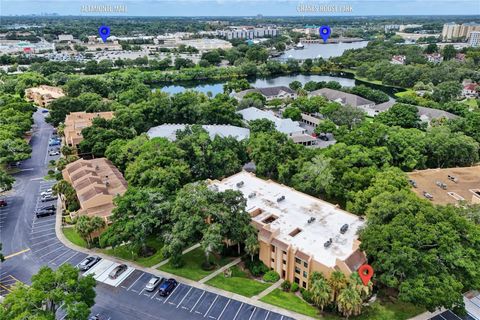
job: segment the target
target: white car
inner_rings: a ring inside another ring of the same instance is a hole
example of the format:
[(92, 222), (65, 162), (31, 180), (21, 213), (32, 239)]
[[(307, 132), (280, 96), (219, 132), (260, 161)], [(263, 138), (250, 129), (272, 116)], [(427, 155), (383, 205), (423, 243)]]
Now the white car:
[(155, 277), (156, 276), (152, 277), (146, 285), (145, 290), (149, 292), (153, 291), (164, 279), (163, 278)]
[(50, 188), (46, 190), (41, 193), (41, 195), (42, 197), (48, 195), (52, 195), (53, 193), (53, 192), (52, 188)]

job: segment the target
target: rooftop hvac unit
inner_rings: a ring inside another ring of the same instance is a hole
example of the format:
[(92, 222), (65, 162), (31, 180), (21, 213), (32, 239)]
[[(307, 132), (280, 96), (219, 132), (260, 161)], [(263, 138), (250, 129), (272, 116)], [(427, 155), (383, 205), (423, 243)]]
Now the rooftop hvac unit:
[(423, 193), (424, 197), (430, 200), (433, 200), (433, 195), (432, 195), (429, 193), (425, 191)]
[(333, 242), (333, 239), (332, 238), (328, 238), (330, 239), (324, 243), (324, 247), (326, 248), (330, 247)]
[(309, 224), (315, 221), (317, 219), (314, 217), (310, 217), (307, 222)]
[(239, 181), (241, 182), (236, 183), (237, 188), (240, 188), (244, 186), (244, 181)]
[(448, 189), (447, 188), (447, 185), (444, 183), (440, 181), (437, 181), (435, 182), (437, 186), (444, 190)]
[(348, 227), (348, 224), (344, 224), (340, 229), (340, 233), (343, 234), (345, 234), (348, 229), (349, 225)]
[(281, 197), (277, 198), (277, 202), (281, 202), (281, 201), (285, 200), (285, 196), (283, 194)]
[(454, 182), (454, 183), (458, 183), (458, 178), (454, 176), (450, 175), (448, 175), (448, 179)]
[(411, 179), (409, 179), (408, 182), (415, 188), (417, 188), (417, 184), (415, 180)]
[(253, 192), (249, 194), (248, 197), (249, 199), (250, 197), (250, 199), (255, 197), (257, 195), (255, 194), (257, 193)]

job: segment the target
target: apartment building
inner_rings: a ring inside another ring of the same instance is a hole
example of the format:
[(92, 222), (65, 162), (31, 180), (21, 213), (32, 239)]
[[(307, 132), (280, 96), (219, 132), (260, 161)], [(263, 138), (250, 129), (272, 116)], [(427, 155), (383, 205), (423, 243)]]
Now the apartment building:
[(67, 116), (64, 123), (65, 125), (64, 131), (65, 141), (66, 144), (72, 147), (77, 147), (80, 142), (84, 140), (81, 132), (84, 128), (92, 126), (93, 119), (98, 117), (103, 118), (109, 120), (114, 117), (114, 113), (110, 111), (107, 112), (97, 112), (93, 113), (81, 112), (73, 112), (68, 115)]
[(79, 215), (98, 216), (102, 218), (108, 223), (114, 207), (113, 200), (116, 196), (125, 194), (127, 187), (127, 183), (120, 171), (106, 158), (88, 160), (80, 159), (67, 165), (62, 172), (63, 178), (72, 185), (76, 192), (81, 207), (77, 212), (71, 213), (72, 218)]
[(237, 27), (226, 30), (218, 30), (217, 35), (225, 38), (229, 40), (234, 39), (249, 39), (269, 37), (274, 37), (280, 34), (279, 30), (275, 28), (265, 28), (243, 27)]
[(476, 31), (480, 31), (480, 24), (472, 22), (471, 23), (459, 24), (453, 22), (451, 23), (444, 24), (442, 31), (442, 39), (449, 41), (455, 41), (460, 39), (463, 40), (469, 40), (471, 36), (471, 32)]
[(296, 92), (288, 87), (284, 86), (273, 86), (275, 87), (270, 87), (256, 88), (244, 90), (232, 95), (238, 100), (242, 100), (245, 95), (249, 93), (256, 92), (262, 95), (268, 101), (275, 99), (287, 99), (285, 98), (295, 99), (297, 96)]
[(343, 105), (349, 105), (353, 107), (359, 108), (366, 112), (370, 116), (374, 116), (378, 113), (375, 110), (375, 104), (374, 102), (359, 96), (341, 91), (327, 88), (321, 88), (323, 89), (316, 90), (309, 93), (309, 96), (322, 96), (331, 101), (337, 102)]
[(247, 209), (252, 219), (251, 223), (258, 231), (258, 238), (260, 246), (259, 257), (267, 266), (278, 272), (282, 279), (297, 283), (300, 287), (307, 288), (309, 276), (313, 271), (322, 272), (327, 278), (335, 270), (341, 271), (348, 276), (366, 262), (366, 256), (359, 248), (360, 244), (357, 233), (358, 229), (365, 223), (357, 216), (342, 210), (334, 205), (270, 180), (263, 180), (248, 172), (243, 171), (220, 181), (211, 181), (211, 188), (220, 191), (231, 189), (240, 191), (247, 200)]
[[(217, 136), (224, 138), (230, 137), (234, 138), (239, 141), (243, 140), (248, 139), (250, 133), (249, 129), (236, 126), (228, 125), (201, 125), (203, 129), (207, 131), (209, 135), (212, 140)], [(147, 134), (150, 139), (160, 137), (165, 138), (171, 141), (175, 141), (177, 137), (177, 132), (192, 126), (187, 124), (163, 124), (158, 126), (153, 127), (148, 130)]]
[(468, 42), (471, 47), (476, 47), (480, 46), (480, 31), (474, 31), (470, 32), (469, 42)]
[(25, 89), (25, 96), (29, 101), (33, 101), (37, 106), (45, 107), (49, 105), (52, 101), (61, 97), (66, 96), (61, 88), (45, 85), (39, 85), (41, 86)]

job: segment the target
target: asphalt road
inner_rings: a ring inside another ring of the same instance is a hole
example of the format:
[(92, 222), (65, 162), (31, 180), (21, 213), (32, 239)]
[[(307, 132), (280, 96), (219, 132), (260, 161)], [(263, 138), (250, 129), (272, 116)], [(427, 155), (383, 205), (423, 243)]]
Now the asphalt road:
[[(40, 194), (51, 187), (55, 181), (46, 181), (42, 178), (47, 174), (49, 160), (57, 158), (48, 156), (48, 141), (52, 135), (53, 127), (44, 121), (45, 114), (38, 111), (34, 114), (36, 128), (31, 140), (32, 157), (21, 164), (20, 171), (15, 176), (16, 181), (12, 192), (6, 198), (8, 206), (0, 209), (0, 240), (3, 245), (3, 253), (7, 260), (0, 264), (0, 295), (6, 294), (17, 281), (29, 284), (31, 276), (37, 272), (41, 266), (47, 265), (55, 269), (65, 263), (76, 265), (87, 255), (65, 247), (55, 236), (55, 216), (36, 218), (33, 212), (40, 207), (56, 203), (56, 201), (40, 203)], [(133, 319), (159, 319), (164, 320), (181, 319), (238, 320), (286, 320), (291, 318), (210, 292), (180, 283), (168, 298), (160, 297), (156, 291), (151, 293), (144, 290), (145, 286), (152, 275), (136, 269), (116, 287), (97, 281), (95, 305), (92, 309), (92, 314), (100, 314), (106, 319)], [(65, 316), (59, 311), (56, 318), (61, 319)]]

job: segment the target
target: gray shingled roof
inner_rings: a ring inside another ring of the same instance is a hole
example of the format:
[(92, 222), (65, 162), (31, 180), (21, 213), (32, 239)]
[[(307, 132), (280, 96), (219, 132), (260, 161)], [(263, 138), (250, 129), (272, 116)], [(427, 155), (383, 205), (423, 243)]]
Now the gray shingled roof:
[(310, 92), (310, 96), (319, 96), (319, 95), (323, 96), (329, 100), (334, 101), (339, 101), (343, 104), (348, 105), (355, 107), (372, 104), (374, 104), (374, 102), (359, 96), (341, 91), (327, 88), (324, 88)]
[(254, 88), (241, 91), (235, 94), (238, 98), (242, 98), (248, 93), (253, 92), (257, 92), (267, 97), (276, 96), (282, 91), (286, 92), (290, 94), (294, 94), (296, 92), (294, 91), (288, 87), (284, 86), (276, 86), (274, 87)]
[[(206, 130), (209, 134), (210, 138), (213, 139), (217, 135), (223, 138), (226, 137), (232, 137), (240, 141), (249, 137), (250, 131), (249, 129), (230, 125), (202, 125), (202, 128)], [(150, 138), (161, 137), (166, 138), (171, 141), (176, 141), (176, 134), (178, 130), (183, 130), (190, 125), (182, 124), (164, 124), (154, 127), (150, 128), (147, 133)]]

